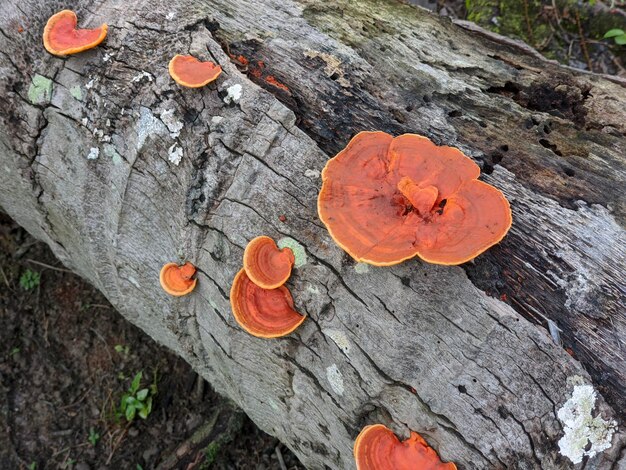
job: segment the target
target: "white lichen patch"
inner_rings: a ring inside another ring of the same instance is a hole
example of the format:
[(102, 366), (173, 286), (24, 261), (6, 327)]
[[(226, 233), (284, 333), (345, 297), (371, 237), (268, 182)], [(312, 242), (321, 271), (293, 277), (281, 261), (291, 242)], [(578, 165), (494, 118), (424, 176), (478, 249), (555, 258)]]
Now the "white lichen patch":
[(168, 152), (168, 160), (173, 163), (173, 164), (178, 166), (182, 159), (183, 155), (183, 149), (177, 144), (179, 143), (175, 143), (169, 147)]
[(221, 116), (213, 116), (211, 119), (211, 124), (216, 125), (222, 122), (224, 118)]
[(145, 107), (141, 107), (140, 112), (139, 120), (137, 124), (137, 150), (141, 149), (145, 143), (146, 139), (150, 136), (160, 134), (164, 134), (167, 129), (163, 122), (154, 116), (149, 108)]
[(286, 247), (291, 249), (294, 255), (295, 259), (294, 267), (298, 268), (306, 264), (307, 260), (306, 252), (303, 246), (298, 242), (294, 239), (289, 237), (285, 237), (277, 241), (277, 246), (282, 249)]
[(29, 101), (33, 104), (42, 104), (47, 103), (50, 101), (52, 94), (52, 80), (39, 74), (35, 74), (32, 78), (31, 84), (28, 91), (28, 95)]
[(354, 268), (358, 275), (359, 274), (364, 274), (370, 271), (370, 266), (366, 263), (364, 263), (360, 262), (355, 264)]
[(142, 72), (138, 74), (131, 79), (131, 82), (135, 83), (141, 81), (145, 78), (147, 78), (149, 82), (152, 82), (154, 79), (153, 75), (148, 72), (144, 71), (142, 71)]
[(170, 12), (168, 12), (166, 16), (166, 19), (171, 21), (172, 20), (176, 17), (176, 12), (172, 11)]
[(557, 416), (563, 424), (564, 435), (558, 442), (561, 454), (568, 458), (575, 464), (580, 463), (584, 456), (592, 457), (610, 447), (612, 438), (617, 426), (617, 422), (604, 420), (601, 416), (593, 417), (592, 413), (596, 403), (596, 392), (592, 385), (575, 385), (572, 396), (558, 411)]
[(103, 139), (104, 135), (104, 131), (100, 129), (96, 128), (94, 128), (92, 132), (92, 133), (97, 139), (101, 141)]
[(89, 160), (94, 160), (98, 158), (100, 153), (99, 148), (95, 147), (94, 147), (92, 148), (91, 148), (86, 158)]
[(94, 86), (96, 79), (97, 78), (92, 78), (85, 86), (85, 87), (88, 91), (90, 89)]
[(342, 350), (344, 354), (349, 355), (351, 349), (351, 345), (349, 340), (344, 332), (340, 330), (332, 329), (324, 329), (323, 332), (326, 336), (330, 337), (335, 344)]
[(243, 91), (242, 84), (234, 84), (227, 88), (227, 94), (223, 99), (226, 104), (234, 103), (238, 103), (241, 98)]
[(112, 53), (106, 52), (108, 53), (105, 53), (102, 60), (105, 62), (108, 62), (112, 57)]
[(161, 119), (168, 129), (170, 133), (170, 137), (175, 138), (179, 136), (181, 131), (183, 127), (183, 122), (177, 119), (174, 115), (174, 110), (169, 109), (162, 112), (160, 116)]
[(330, 383), (331, 387), (335, 393), (341, 396), (344, 392), (344, 388), (343, 377), (336, 364), (334, 364), (326, 368), (326, 373), (329, 384)]
[(304, 176), (305, 176), (312, 179), (316, 179), (320, 177), (320, 173), (318, 170), (312, 169), (307, 169), (306, 171), (305, 169)]

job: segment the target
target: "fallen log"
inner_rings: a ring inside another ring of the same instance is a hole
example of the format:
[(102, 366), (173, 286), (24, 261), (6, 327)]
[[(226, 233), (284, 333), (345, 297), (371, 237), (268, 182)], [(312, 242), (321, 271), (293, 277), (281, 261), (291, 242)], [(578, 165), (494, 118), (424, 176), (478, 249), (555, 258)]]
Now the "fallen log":
[[(0, 16), (0, 207), (33, 234), (50, 245), (57, 257), (96, 286), (125, 317), (184, 358), (221, 393), (230, 397), (264, 430), (280, 438), (310, 468), (353, 468), (352, 443), (362, 426), (380, 421), (404, 437), (417, 430), (441, 456), (463, 468), (615, 468), (626, 465), (622, 427), (626, 400), (625, 216), (626, 86), (623, 80), (584, 73), (549, 62), (528, 48), (463, 23), (458, 24), (396, 1), (245, 0), (138, 2), (130, 6), (113, 0), (73, 2), (81, 25), (109, 24), (109, 37), (100, 47), (68, 58), (51, 57), (43, 48), (40, 34), (54, 7), (29, 0), (8, 0)], [(317, 216), (316, 201), (322, 167), (357, 131), (378, 129), (394, 134), (420, 132), (440, 144), (457, 146), (480, 163), (485, 181), (501, 189), (511, 201), (515, 223), (502, 243), (462, 267), (434, 266), (415, 260), (385, 269), (356, 264), (333, 242)], [(228, 292), (248, 240), (263, 233), (298, 248), (297, 268), (289, 284), (298, 310), (309, 317), (290, 337), (273, 340), (256, 339), (242, 331), (231, 317)], [(216, 61), (225, 69), (219, 81), (200, 90), (181, 89), (169, 77), (166, 65), (177, 52)], [(161, 290), (157, 276), (163, 263), (188, 259), (199, 268), (199, 284), (192, 295), (172, 299)]]

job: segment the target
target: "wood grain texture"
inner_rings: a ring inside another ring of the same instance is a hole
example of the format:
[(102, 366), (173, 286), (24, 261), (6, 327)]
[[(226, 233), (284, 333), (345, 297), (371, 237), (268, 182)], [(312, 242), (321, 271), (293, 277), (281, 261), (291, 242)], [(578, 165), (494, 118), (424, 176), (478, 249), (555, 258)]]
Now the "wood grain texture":
[[(577, 382), (593, 383), (603, 395), (595, 412), (606, 419), (623, 419), (626, 365), (624, 191), (626, 142), (626, 93), (623, 84), (557, 66), (499, 38), (471, 31), (401, 3), (376, 1), (351, 2), (230, 0), (195, 2), (74, 2), (81, 26), (109, 23), (111, 32), (103, 47), (64, 60), (47, 55), (40, 44), (43, 24), (60, 5), (12, 0), (0, 9), (0, 206), (27, 229), (50, 245), (58, 257), (100, 289), (123, 315), (183, 357), (221, 392), (233, 398), (259, 426), (283, 440), (310, 468), (353, 468), (351, 444), (363, 425), (382, 421), (404, 438), (410, 429), (420, 432), (442, 457), (464, 468), (573, 468), (556, 445), (564, 430), (556, 415)], [(315, 213), (320, 170), (356, 131), (372, 129), (423, 133), (439, 143), (458, 146), (482, 165), (485, 180), (503, 190), (512, 203), (515, 224), (503, 243), (464, 267), (438, 267), (414, 261), (390, 268), (358, 267), (334, 244)], [(269, 341), (247, 336), (232, 319), (227, 294), (248, 240), (260, 234), (294, 239), (304, 247), (307, 259), (289, 282), (298, 309), (309, 317), (291, 337)], [(167, 75), (167, 62), (176, 53), (193, 54), (222, 64), (223, 78), (201, 90), (184, 90)], [(199, 268), (198, 288), (187, 298), (171, 298), (159, 289), (158, 273), (164, 262), (188, 259)], [(624, 433), (618, 431), (609, 449), (576, 467), (617, 468), (624, 463)], [(547, 318), (557, 323), (579, 362), (553, 343), (544, 328)], [(240, 101), (227, 103), (235, 84), (243, 87)], [(173, 160), (182, 148), (179, 166)]]

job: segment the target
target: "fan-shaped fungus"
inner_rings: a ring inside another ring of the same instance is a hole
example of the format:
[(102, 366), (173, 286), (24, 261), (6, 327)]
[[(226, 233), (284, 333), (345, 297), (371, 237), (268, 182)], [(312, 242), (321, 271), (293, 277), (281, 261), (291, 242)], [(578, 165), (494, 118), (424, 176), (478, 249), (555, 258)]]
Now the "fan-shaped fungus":
[(72, 10), (63, 10), (50, 17), (44, 29), (43, 38), (44, 48), (53, 55), (61, 56), (73, 54), (95, 47), (103, 41), (106, 37), (108, 28), (107, 24), (103, 24), (99, 27), (94, 29), (77, 29), (77, 16)]
[(242, 268), (235, 277), (230, 293), (230, 301), (234, 317), (241, 327), (252, 335), (263, 338), (271, 338), (285, 336), (292, 332), (307, 318), (295, 311), (292, 297), (289, 291), (284, 285), (274, 289), (264, 289), (254, 284)]
[(254, 284), (265, 289), (274, 289), (284, 284), (289, 278), (295, 259), (294, 255), (291, 249), (287, 248), (279, 249), (274, 241), (270, 237), (264, 236), (259, 236), (249, 242), (244, 252), (243, 261), (244, 268), (247, 275)]
[(221, 66), (209, 61), (203, 62), (193, 56), (177, 55), (171, 59), (169, 66), (169, 72), (171, 76), (176, 82), (182, 86), (192, 88), (198, 88), (204, 86), (218, 78), (222, 71)]
[(378, 424), (365, 427), (358, 436), (354, 445), (354, 455), (356, 462), (357, 470), (456, 470), (457, 466), (453, 463), (443, 463), (437, 454), (417, 432), (411, 432), (410, 437), (404, 441), (400, 442), (393, 432), (383, 425)]
[(322, 173), (323, 184), (318, 199), (318, 213), (335, 242), (352, 256), (355, 260), (381, 266), (397, 264), (416, 255), (428, 262), (446, 265), (456, 265), (470, 260), (501, 240), (510, 228), (512, 221), (509, 203), (499, 190), (477, 179), (481, 169), (457, 148), (436, 145), (427, 138), (412, 134), (405, 134), (395, 138), (383, 132), (361, 132), (351, 140), (347, 147), (327, 163)]
[(197, 269), (190, 263), (188, 262), (181, 266), (175, 263), (169, 263), (163, 266), (160, 272), (160, 282), (163, 289), (169, 294), (175, 296), (182, 296), (192, 292), (196, 285), (197, 281), (193, 277)]

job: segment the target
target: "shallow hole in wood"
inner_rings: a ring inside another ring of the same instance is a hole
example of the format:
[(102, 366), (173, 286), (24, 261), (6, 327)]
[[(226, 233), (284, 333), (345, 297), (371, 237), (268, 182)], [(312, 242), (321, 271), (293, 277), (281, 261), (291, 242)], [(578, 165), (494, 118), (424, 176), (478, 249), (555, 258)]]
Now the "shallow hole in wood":
[(556, 145), (551, 143), (549, 140), (545, 139), (539, 139), (539, 143), (544, 147), (549, 149), (550, 150), (555, 154), (558, 156), (562, 156), (562, 154), (558, 149)]
[(448, 111), (448, 116), (451, 117), (458, 117), (462, 116), (462, 112), (458, 110), (453, 110), (449, 112)]
[(575, 175), (576, 174), (574, 169), (568, 167), (564, 167), (563, 170), (566, 175), (570, 177), (574, 177)]

